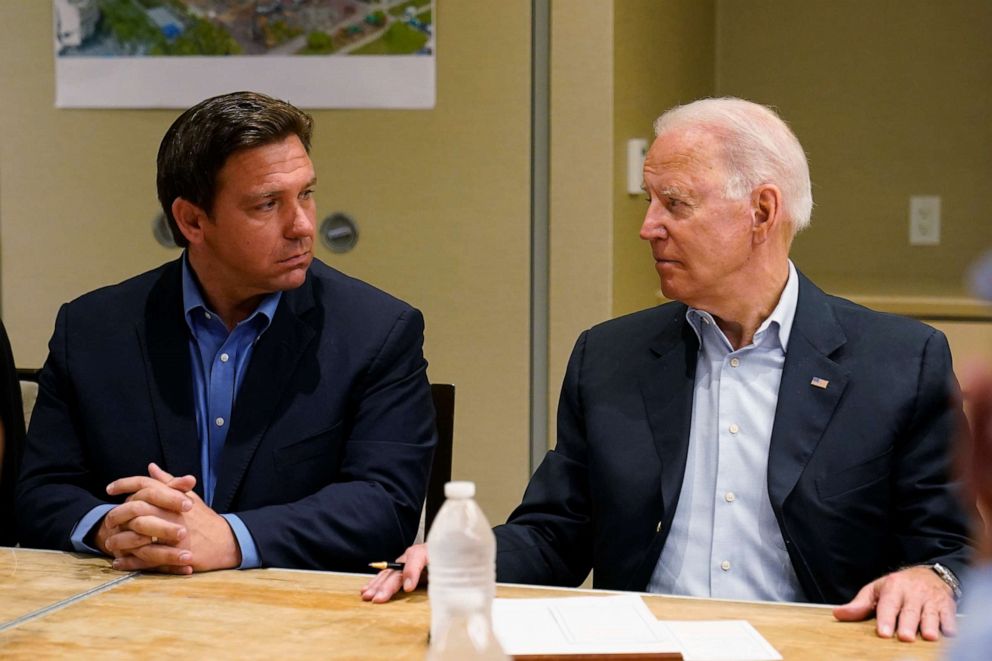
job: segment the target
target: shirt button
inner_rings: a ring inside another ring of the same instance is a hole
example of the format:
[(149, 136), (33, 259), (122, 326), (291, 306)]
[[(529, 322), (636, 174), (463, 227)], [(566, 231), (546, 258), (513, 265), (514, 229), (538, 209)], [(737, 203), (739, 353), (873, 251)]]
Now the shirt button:
[(706, 317), (702, 317), (703, 322), (708, 325), (710, 324), (710, 320)]
[(736, 423), (732, 423), (729, 427), (729, 432), (732, 434), (737, 434), (739, 431), (739, 427)]
[(220, 417), (219, 417), (215, 419), (215, 422), (216, 426), (221, 427), (223, 426), (225, 422), (224, 418)]
[(662, 529), (662, 523), (663, 522), (659, 521), (656, 526), (656, 533), (660, 533)]
[(220, 356), (220, 360), (225, 363), (228, 362), (229, 358), (229, 354), (223, 352)]
[(729, 561), (725, 560), (721, 562), (720, 567), (723, 571), (729, 571), (731, 567), (731, 563)]
[(212, 317), (211, 313), (207, 312), (204, 312), (204, 317), (208, 320), (212, 319)]
[(735, 357), (730, 360), (730, 363), (731, 367), (735, 368), (739, 367), (740, 363), (739, 359)]
[(726, 502), (731, 503), (735, 501), (736, 499), (734, 492), (730, 491), (726, 492), (726, 493), (724, 497), (726, 501)]

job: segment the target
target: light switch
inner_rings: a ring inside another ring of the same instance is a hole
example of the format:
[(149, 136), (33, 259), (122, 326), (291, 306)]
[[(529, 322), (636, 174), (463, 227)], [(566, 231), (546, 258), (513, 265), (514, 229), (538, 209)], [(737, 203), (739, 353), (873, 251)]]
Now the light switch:
[(643, 192), (642, 186), (643, 182), (643, 165), (648, 147), (648, 141), (645, 139), (630, 139), (627, 143), (627, 192), (632, 195), (637, 195)]

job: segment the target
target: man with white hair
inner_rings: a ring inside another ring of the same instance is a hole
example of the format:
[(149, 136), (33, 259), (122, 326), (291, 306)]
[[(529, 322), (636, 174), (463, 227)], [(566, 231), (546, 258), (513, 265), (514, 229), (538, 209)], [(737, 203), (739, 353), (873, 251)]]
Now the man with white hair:
[[(876, 612), (878, 635), (933, 639), (954, 631), (957, 581), (968, 561), (967, 520), (959, 506), (949, 471), (948, 443), (961, 419), (947, 342), (941, 333), (919, 322), (876, 312), (826, 294), (797, 271), (788, 256), (793, 237), (810, 222), (812, 196), (806, 156), (794, 134), (772, 110), (741, 99), (705, 99), (667, 111), (655, 124), (656, 137), (643, 166), (648, 209), (639, 235), (649, 243), (665, 296), (674, 302), (605, 322), (582, 333), (570, 358), (559, 405), (557, 443), (532, 477), (521, 504), (496, 531), (499, 581), (578, 586), (592, 569), (594, 587), (738, 599), (848, 603), (833, 611), (839, 620), (865, 619)], [(401, 587), (414, 589), (426, 560), (425, 550), (415, 546), (404, 555), (404, 572), (382, 572), (362, 593), (367, 600), (384, 601)]]

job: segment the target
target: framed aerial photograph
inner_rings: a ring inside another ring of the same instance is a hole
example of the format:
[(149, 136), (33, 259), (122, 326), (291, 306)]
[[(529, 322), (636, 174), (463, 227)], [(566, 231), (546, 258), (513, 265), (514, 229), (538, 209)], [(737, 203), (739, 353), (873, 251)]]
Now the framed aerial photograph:
[(52, 0), (56, 75), (56, 106), (64, 108), (186, 108), (207, 97), (236, 90), (260, 91), (306, 108), (433, 108), (435, 101), (435, 16), (433, 0)]

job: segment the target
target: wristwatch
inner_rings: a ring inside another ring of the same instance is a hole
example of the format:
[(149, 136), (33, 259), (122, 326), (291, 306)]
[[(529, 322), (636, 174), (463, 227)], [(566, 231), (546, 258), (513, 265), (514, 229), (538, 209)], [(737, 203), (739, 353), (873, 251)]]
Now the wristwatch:
[(957, 577), (950, 569), (939, 563), (935, 563), (929, 567), (938, 575), (941, 580), (951, 588), (955, 600), (959, 600), (962, 594), (960, 583)]

